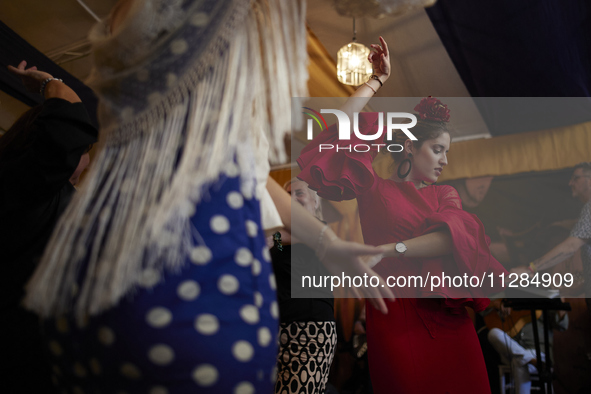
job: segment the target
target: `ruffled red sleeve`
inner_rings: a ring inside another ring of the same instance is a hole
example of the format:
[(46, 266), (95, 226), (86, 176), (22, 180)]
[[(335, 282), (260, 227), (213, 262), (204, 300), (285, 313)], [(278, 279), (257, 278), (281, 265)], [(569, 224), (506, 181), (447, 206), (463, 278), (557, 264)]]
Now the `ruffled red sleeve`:
[(439, 275), (458, 276), (478, 277), (478, 284), (475, 278), (465, 287), (446, 284), (435, 289), (431, 296), (441, 296), (445, 298), (445, 304), (452, 309), (464, 306), (471, 306), (477, 311), (485, 309), (490, 300), (481, 298), (502, 291), (499, 274), (508, 274), (504, 267), (491, 255), (489, 247), (490, 241), (481, 222), (476, 215), (467, 212), (462, 209), (461, 200), (457, 192), (452, 186), (438, 186), (439, 209), (427, 217), (423, 225), (415, 231), (414, 237), (445, 228), (450, 232), (453, 242), (453, 256), (436, 259), (424, 259), (422, 269), (423, 275)]
[[(338, 137), (338, 126), (334, 124), (314, 138), (302, 151), (297, 161), (301, 169), (298, 177), (309, 184), (310, 188), (317, 191), (319, 196), (326, 199), (335, 201), (350, 200), (370, 189), (374, 183), (376, 176), (371, 164), (377, 153), (378, 147), (373, 145), (378, 141), (365, 141), (358, 138), (355, 133), (351, 133), (351, 139), (340, 141)], [(377, 127), (378, 113), (359, 113), (359, 130), (364, 134), (374, 134)], [(359, 144), (365, 144), (371, 149), (367, 152), (355, 152), (352, 147)], [(332, 144), (333, 148), (320, 150), (321, 144), (324, 148)], [(351, 146), (350, 151), (344, 148)]]

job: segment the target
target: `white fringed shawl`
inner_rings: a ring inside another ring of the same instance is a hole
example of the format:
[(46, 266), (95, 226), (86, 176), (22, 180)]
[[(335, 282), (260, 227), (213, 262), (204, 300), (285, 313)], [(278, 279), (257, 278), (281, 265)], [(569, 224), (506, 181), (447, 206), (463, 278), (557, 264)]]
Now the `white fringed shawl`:
[(265, 135), (269, 142), (271, 160), (284, 161), (283, 137), (291, 128), (291, 97), (306, 97), (307, 63), (304, 0), (135, 0), (126, 22), (111, 35), (105, 34), (109, 27), (101, 23), (93, 32), (95, 64), (91, 83), (99, 96), (100, 150), (80, 192), (74, 198), (56, 227), (42, 260), (27, 287), (26, 306), (44, 316), (73, 312), (79, 320), (112, 307), (136, 286), (144, 270), (179, 270), (195, 244), (192, 235), (199, 238), (189, 221), (208, 186), (223, 173), (241, 175), (242, 191), (248, 196), (254, 189), (254, 159), (260, 138)]

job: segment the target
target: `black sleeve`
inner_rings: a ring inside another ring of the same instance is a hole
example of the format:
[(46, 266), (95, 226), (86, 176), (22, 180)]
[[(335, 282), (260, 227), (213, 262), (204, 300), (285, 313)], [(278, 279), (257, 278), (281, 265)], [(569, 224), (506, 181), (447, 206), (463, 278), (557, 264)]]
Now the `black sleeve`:
[(53, 98), (48, 100), (43, 104), (43, 108), (33, 124), (31, 133), (32, 143), (31, 147), (19, 160), (16, 177), (12, 177), (24, 195), (32, 197), (37, 196), (43, 197), (54, 194), (61, 189), (75, 171), (81, 157), (89, 146), (97, 141), (98, 132), (91, 122), (85, 108), (82, 103), (71, 103), (63, 99)]

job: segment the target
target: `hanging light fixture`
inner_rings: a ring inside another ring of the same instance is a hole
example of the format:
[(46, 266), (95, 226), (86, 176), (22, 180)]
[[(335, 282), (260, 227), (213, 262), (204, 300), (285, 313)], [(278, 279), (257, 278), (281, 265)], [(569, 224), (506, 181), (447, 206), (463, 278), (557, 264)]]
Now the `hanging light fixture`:
[(366, 82), (372, 73), (372, 67), (367, 59), (371, 50), (362, 44), (356, 42), (355, 18), (353, 18), (353, 37), (352, 42), (344, 46), (338, 51), (337, 74), (338, 79), (342, 84), (357, 86)]

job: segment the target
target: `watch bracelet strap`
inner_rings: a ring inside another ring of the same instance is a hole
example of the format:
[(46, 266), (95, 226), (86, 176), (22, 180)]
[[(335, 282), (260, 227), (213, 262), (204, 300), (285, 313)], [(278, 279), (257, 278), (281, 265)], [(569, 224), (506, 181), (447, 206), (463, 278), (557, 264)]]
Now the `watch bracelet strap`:
[(55, 80), (63, 83), (63, 80), (58, 78), (54, 78), (52, 77), (46, 79), (41, 83), (40, 90), (39, 94), (43, 95), (44, 93), (45, 88), (48, 83)]
[(382, 86), (383, 88), (383, 83), (376, 74), (373, 74), (369, 77), (372, 79), (374, 79), (379, 82), (381, 88)]

